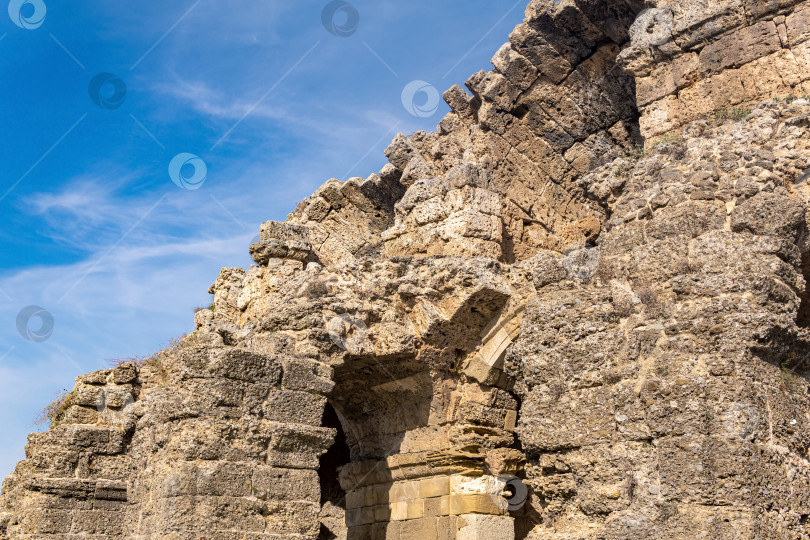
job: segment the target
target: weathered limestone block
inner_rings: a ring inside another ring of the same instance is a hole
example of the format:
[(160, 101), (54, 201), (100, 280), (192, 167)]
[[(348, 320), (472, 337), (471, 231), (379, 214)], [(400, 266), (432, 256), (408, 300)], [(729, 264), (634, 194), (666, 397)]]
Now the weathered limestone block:
[(805, 37), (800, 28), (804, 10), (760, 20), (795, 4), (791, 0), (787, 2), (729, 2), (698, 6), (683, 2), (651, 10), (639, 17), (635, 29), (631, 30), (632, 44), (620, 54), (620, 62), (636, 76), (638, 105), (642, 107), (641, 130), (646, 137), (652, 137), (679, 127), (698, 117), (775, 96), (801, 95), (806, 91), (807, 69), (803, 62)]
[(252, 494), (263, 500), (298, 501), (307, 501), (315, 503), (319, 502), (321, 495), (316, 471), (304, 469), (285, 469), (263, 466), (259, 466), (254, 471), (250, 482)]
[(806, 207), (795, 199), (790, 199), (773, 194), (762, 192), (736, 206), (731, 216), (731, 230), (735, 232), (747, 231), (753, 234), (786, 238), (796, 243), (801, 235), (806, 234)]
[(741, 66), (759, 58), (769, 55), (782, 47), (775, 24), (771, 21), (763, 21), (725, 36), (708, 46), (702, 49), (699, 55), (700, 70), (704, 73), (717, 72), (727, 68)]
[(805, 7), (796, 11), (788, 16), (785, 21), (788, 44), (792, 47), (810, 39), (810, 9)]
[(405, 255), (450, 255), (487, 256), (498, 260), (502, 254), (502, 241), (501, 202), (499, 197), (488, 189), (492, 180), (485, 171), (468, 164), (456, 167), (447, 173), (446, 177), (421, 180), (411, 186), (396, 207), (397, 217), (394, 226), (382, 235), (385, 241), (385, 251), (388, 256)]
[(273, 421), (320, 426), (324, 408), (327, 400), (306, 392), (280, 390), (271, 393), (263, 404), (264, 416)]
[(696, 53), (688, 53), (675, 59), (671, 62), (656, 67), (648, 77), (638, 78), (636, 82), (637, 100), (638, 106), (642, 107), (674, 93), (688, 86), (695, 77), (695, 73), (701, 63)]
[(443, 93), (443, 98), (453, 111), (453, 112), (462, 117), (470, 119), (475, 113), (473, 98), (457, 85), (455, 85)]
[(514, 535), (514, 523), (511, 519), (504, 517), (476, 515), (475, 514), (459, 516), (457, 523), (457, 532), (455, 538), (459, 540), (487, 539), (512, 538)]
[(278, 467), (300, 469), (318, 469), (318, 458), (331, 444), (335, 435), (335, 431), (331, 429), (303, 425), (279, 423), (271, 426), (272, 433), (267, 452), (267, 465)]
[(526, 90), (536, 79), (539, 72), (526, 58), (514, 51), (511, 45), (507, 43), (503, 45), (492, 59), (493, 65), (515, 86), (522, 90)]
[(237, 313), (239, 308), (239, 297), (241, 293), (241, 289), (245, 274), (244, 269), (238, 268), (223, 268), (214, 284), (209, 287), (209, 293), (214, 295), (212, 303), (213, 311), (218, 312), (227, 317), (231, 317)]
[(283, 375), (282, 386), (286, 389), (325, 394), (332, 390), (335, 384), (332, 378), (333, 374), (333, 370), (327, 365), (303, 358), (292, 358), (283, 360)]
[(301, 261), (307, 260), (312, 250), (309, 240), (309, 230), (305, 227), (270, 221), (262, 224), (259, 241), (251, 245), (250, 250), (251, 255), (257, 264), (266, 265), (271, 258), (288, 258)]
[(781, 12), (803, 2), (800, 0), (752, 0), (749, 4), (748, 9), (753, 17), (758, 18)]

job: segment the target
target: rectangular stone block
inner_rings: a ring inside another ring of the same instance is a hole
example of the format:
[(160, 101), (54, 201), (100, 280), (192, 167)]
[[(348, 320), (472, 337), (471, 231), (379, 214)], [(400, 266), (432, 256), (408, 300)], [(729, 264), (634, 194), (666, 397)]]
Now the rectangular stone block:
[(504, 424), (504, 429), (510, 432), (514, 432), (516, 427), (517, 417), (517, 411), (512, 410), (508, 410), (505, 417)]
[(437, 497), (450, 494), (450, 476), (441, 476), (439, 477), (426, 478), (419, 481), (419, 497), (424, 499), (433, 497)]
[(390, 520), (392, 512), (390, 507), (387, 503), (383, 505), (378, 505), (373, 507), (373, 521), (376, 523), (387, 522)]
[(109, 375), (108, 380), (109, 382), (120, 385), (134, 382), (138, 376), (138, 370), (134, 363), (125, 363), (113, 369)]
[(362, 508), (356, 508), (354, 509), (348, 509), (345, 514), (345, 520), (347, 527), (351, 528), (361, 525)]
[(441, 497), (434, 497), (432, 498), (424, 499), (424, 511), (423, 513), (425, 517), (438, 517), (442, 515)]
[[(251, 254), (255, 262), (266, 265), (269, 258), (288, 258), (301, 261), (306, 259), (311, 250), (309, 227), (273, 221), (269, 221), (262, 224), (260, 230), (260, 241), (251, 246)], [(329, 192), (322, 192), (322, 196), (327, 197)]]
[(375, 518), (375, 507), (363, 507), (360, 511), (360, 524), (372, 524), (376, 521)]
[(377, 523), (371, 526), (371, 536), (372, 540), (401, 540), (400, 532), (401, 522), (391, 522), (389, 523)]
[(101, 403), (102, 403), (104, 390), (102, 387), (82, 384), (76, 387), (70, 399), (70, 403), (81, 406), (96, 407)]
[(111, 370), (102, 370), (82, 375), (76, 378), (76, 384), (101, 385), (105, 385), (109, 374)]
[(82, 510), (75, 513), (73, 517), (73, 522), (71, 530), (72, 534), (99, 534), (108, 537), (113, 537), (124, 533), (123, 528), (123, 512), (115, 512), (95, 510)]
[(127, 482), (123, 481), (97, 480), (94, 494), (94, 498), (98, 500), (102, 500), (126, 502), (128, 498), (128, 491)]
[(89, 466), (89, 473), (91, 477), (101, 478), (111, 480), (119, 480), (126, 481), (130, 478), (131, 470), (131, 461), (128, 456), (122, 455), (120, 456), (95, 456)]
[(420, 499), (415, 500), (391, 503), (391, 520), (400, 521), (415, 519), (423, 517), (424, 513), (424, 502)]
[(384, 504), (387, 505), (390, 501), (389, 493), (392, 488), (392, 484), (377, 484), (367, 487), (363, 490), (365, 497), (363, 506), (372, 506)]
[(542, 35), (531, 28), (528, 24), (524, 23), (515, 28), (509, 38), (518, 53), (526, 57), (533, 65), (537, 67), (541, 76), (547, 76), (554, 84), (562, 82), (573, 69), (570, 63), (553, 47), (546, 41)]
[(23, 516), (23, 526), (26, 531), (42, 535), (49, 534), (64, 534), (70, 532), (73, 515), (73, 511), (61, 510), (35, 509)]
[(413, 481), (403, 481), (395, 483), (391, 488), (389, 494), (390, 502), (399, 502), (413, 500), (419, 498), (419, 480)]
[(492, 64), (516, 86), (522, 90), (526, 90), (536, 79), (539, 72), (526, 58), (514, 51), (511, 44), (507, 43), (502, 46), (492, 59)]
[(610, 388), (602, 387), (579, 389), (569, 393), (560, 400), (536, 391), (524, 403), (531, 400), (532, 414), (521, 416), (521, 426), (527, 434), (522, 441), (524, 447), (545, 451), (582, 446), (613, 440), (616, 432), (615, 407), (614, 397)]
[(776, 51), (781, 48), (781, 44), (776, 27), (773, 21), (763, 21), (725, 36), (703, 49), (699, 55), (700, 69), (703, 73), (709, 73), (718, 72), (729, 67), (738, 67)]
[(442, 515), (481, 514), (499, 515), (503, 513), (502, 509), (498, 505), (495, 500), (495, 496), (488, 494), (454, 494), (442, 497), (441, 508)]
[(109, 455), (122, 453), (124, 446), (124, 435), (122, 431), (99, 426), (79, 425), (63, 425), (48, 433), (64, 446), (87, 449), (99, 454)]
[(265, 418), (272, 421), (320, 426), (327, 398), (304, 392), (278, 389), (270, 392), (262, 408)]
[(356, 525), (354, 526), (349, 526), (347, 534), (347, 540), (374, 540), (373, 533), (373, 525)]
[[(283, 502), (267, 504), (265, 516), (260, 509), (259, 515), (266, 524), (265, 533), (273, 533), (281, 535), (285, 538), (296, 538), (296, 535), (302, 535), (308, 538), (316, 537), (320, 529), (320, 522), (318, 516), (320, 508), (319, 503), (294, 502)], [(230, 529), (244, 530), (248, 528), (237, 524)], [(202, 515), (198, 523), (207, 523), (206, 518)], [(238, 515), (233, 519), (239, 519)]]
[(472, 98), (462, 89), (457, 85), (455, 85), (442, 94), (445, 101), (455, 113), (462, 117), (471, 117), (473, 112), (471, 105)]
[(457, 516), (442, 516), (437, 519), (437, 540), (456, 540), (457, 530)]
[(458, 423), (465, 423), (488, 426), (498, 428), (503, 428), (507, 414), (510, 410), (491, 407), (472, 401), (468, 401), (461, 404), (458, 409), (457, 416)]
[(354, 509), (361, 508), (365, 503), (365, 488), (359, 488), (354, 490), (349, 491), (346, 495), (346, 509)]
[(802, 0), (748, 0), (746, 4), (746, 12), (756, 19), (758, 19), (802, 2)]
[(286, 389), (322, 393), (328, 393), (334, 387), (334, 383), (331, 379), (332, 375), (332, 367), (312, 360), (301, 358), (282, 359), (283, 371), (282, 386)]
[(70, 424), (78, 424), (93, 425), (99, 422), (101, 415), (95, 407), (89, 407), (74, 405), (68, 408), (61, 420), (61, 423)]
[(216, 376), (250, 382), (261, 382), (267, 384), (275, 384), (280, 381), (282, 369), (280, 363), (270, 357), (254, 353), (250, 351), (239, 349), (227, 349), (213, 354), (207, 367), (207, 376)]
[(402, 525), (399, 521), (393, 521), (390, 523), (377, 523), (372, 526), (372, 540), (399, 540), (402, 538), (400, 534), (400, 529)]
[(319, 468), (319, 457), (333, 444), (336, 430), (328, 428), (322, 428), (297, 424), (275, 424), (272, 428), (271, 438), (267, 451), (267, 464), (275, 467), (315, 469)]
[(316, 503), (320, 502), (320, 483), (317, 471), (305, 469), (292, 469), (258, 466), (252, 475), (252, 495), (263, 500), (304, 501)]
[(159, 497), (166, 498), (185, 496), (247, 496), (251, 494), (251, 483), (250, 470), (239, 464), (219, 461), (181, 462), (172, 465), (163, 475), (157, 493)]
[(787, 17), (785, 23), (789, 43), (791, 47), (810, 39), (810, 9), (803, 9), (796, 11)]
[(644, 106), (672, 94), (685, 87), (690, 83), (690, 77), (700, 65), (698, 55), (694, 53), (687, 53), (659, 66), (647, 77), (637, 79), (636, 89), (638, 106)]
[[(22, 480), (26, 489), (36, 491), (50, 495), (55, 495), (66, 500), (73, 498), (90, 498), (94, 494), (96, 487), (96, 482), (91, 479), (57, 478), (52, 478), (33, 476)], [(46, 504), (42, 506), (50, 506)]]
[(403, 540), (420, 540), (435, 539), (437, 535), (437, 518), (427, 517), (402, 522), (400, 526), (400, 538)]
[(466, 515), (457, 517), (457, 527), (456, 540), (495, 540), (510, 539), (515, 537), (514, 524), (514, 520), (509, 517), (474, 515)]

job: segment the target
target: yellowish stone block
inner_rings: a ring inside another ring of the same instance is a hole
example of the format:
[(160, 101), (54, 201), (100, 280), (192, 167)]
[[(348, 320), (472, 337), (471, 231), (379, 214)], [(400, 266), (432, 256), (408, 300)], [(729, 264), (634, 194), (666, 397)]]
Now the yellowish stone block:
[(450, 476), (441, 476), (422, 479), (419, 483), (419, 497), (424, 498), (437, 497), (450, 494)]
[(495, 500), (494, 496), (487, 494), (455, 494), (441, 497), (441, 511), (443, 515), (479, 514), (500, 515), (505, 512), (498, 505)]
[(514, 432), (516, 427), (517, 415), (517, 411), (509, 410), (506, 414), (504, 424), (504, 429), (510, 432)]
[(391, 520), (400, 521), (421, 518), (424, 514), (424, 501), (420, 499), (416, 500), (396, 502), (390, 505), (391, 511)]

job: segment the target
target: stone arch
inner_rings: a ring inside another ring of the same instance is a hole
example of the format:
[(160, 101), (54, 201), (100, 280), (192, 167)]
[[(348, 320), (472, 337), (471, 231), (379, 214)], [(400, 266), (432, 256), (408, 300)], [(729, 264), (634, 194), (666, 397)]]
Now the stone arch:
[(350, 453), (350, 462), (340, 468), (339, 479), (345, 494), (345, 525), (348, 538), (366, 538), (386, 534), (405, 539), (457, 538), (466, 535), (483, 539), (506, 539), (514, 537), (514, 526), (503, 491), (507, 476), (519, 471), (522, 458), (513, 435), (518, 405), (504, 376), (494, 380), (476, 380), (465, 373), (464, 366), (472, 356), (500, 355), (518, 329), (523, 300), (509, 280), (487, 260), (416, 258), (390, 264), (392, 275), (427, 277), (424, 290), (403, 289), (400, 299), (387, 299), (388, 314), (374, 314), (364, 311), (336, 315), (325, 323), (336, 353), (332, 361), (332, 389), (325, 395), (340, 421)]

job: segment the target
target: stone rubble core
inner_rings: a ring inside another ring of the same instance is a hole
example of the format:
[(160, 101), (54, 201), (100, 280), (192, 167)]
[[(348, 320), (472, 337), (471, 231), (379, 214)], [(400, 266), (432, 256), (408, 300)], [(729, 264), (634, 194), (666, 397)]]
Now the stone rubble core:
[[(444, 94), (452, 109), (434, 133), (399, 134), (385, 153), (391, 163), (367, 179), (329, 180), (282, 223), (266, 222), (250, 251), (256, 266), (223, 269), (212, 288), (213, 307), (195, 313), (196, 331), (149, 359), (82, 376), (49, 431), (30, 435), (25, 459), (5, 481), (0, 498), (0, 539), (330, 539), (463, 540), (793, 539), (810, 539), (810, 300), (806, 291), (810, 260), (807, 208), (810, 200), (810, 101), (793, 98), (810, 93), (810, 2), (793, 0), (558, 0), (534, 0), (487, 72), (480, 72)], [(509, 511), (506, 481), (518, 475), (530, 490), (526, 505)]]

